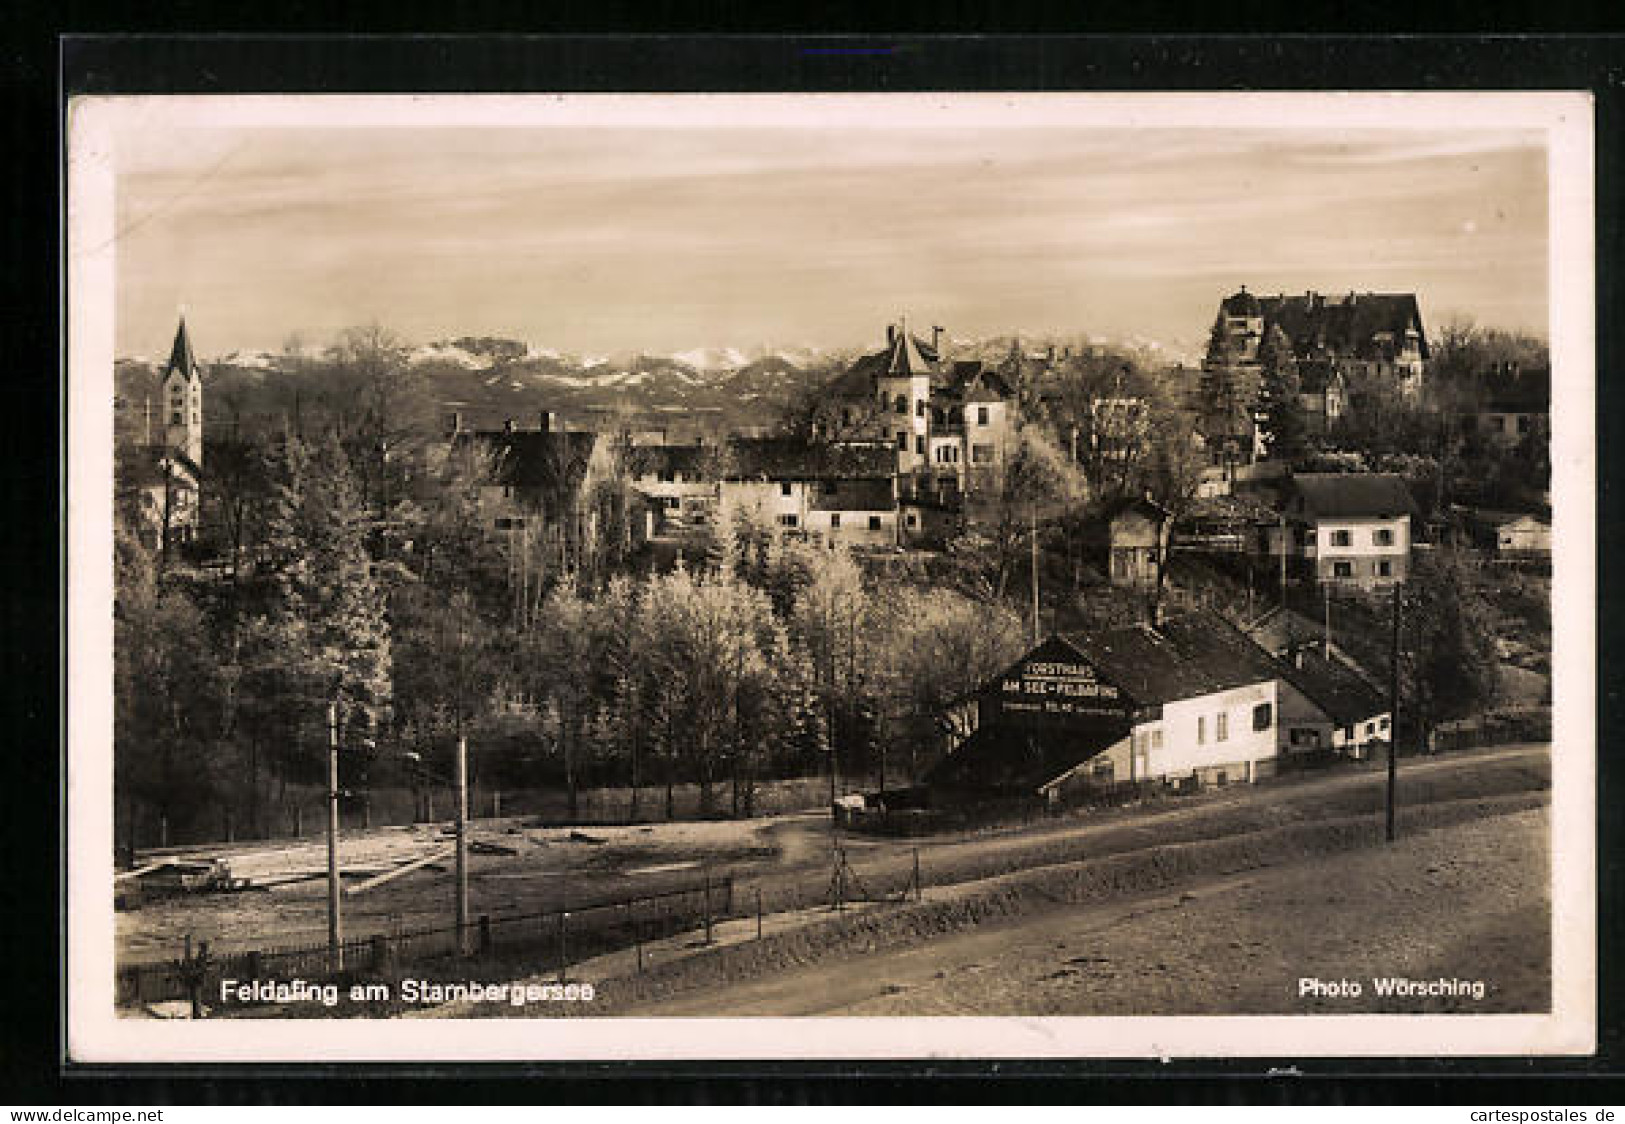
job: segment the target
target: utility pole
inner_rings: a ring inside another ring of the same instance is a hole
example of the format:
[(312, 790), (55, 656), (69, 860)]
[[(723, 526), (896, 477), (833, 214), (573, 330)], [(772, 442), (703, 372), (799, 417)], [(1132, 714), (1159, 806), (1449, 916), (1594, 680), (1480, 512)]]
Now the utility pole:
[(329, 741), (327, 779), (328, 925), (329, 949), (334, 969), (343, 970), (343, 940), (341, 910), (341, 892), (338, 851), (339, 815), (339, 749), (337, 707), (336, 703), (329, 703), (327, 712)]
[(1280, 598), (1283, 609), (1287, 602), (1287, 555), (1288, 547), (1286, 518), (1284, 511), (1280, 514), (1279, 535), (1280, 561)]
[(1392, 842), (1396, 839), (1395, 820), (1395, 799), (1397, 764), (1397, 743), (1399, 712), (1400, 641), (1401, 633), (1402, 583), (1395, 581), (1393, 589), (1393, 613), (1390, 686), (1390, 724), (1388, 744), (1387, 778), (1385, 816), (1385, 834), (1387, 842)]
[(1029, 504), (1030, 524), (1031, 566), (1031, 586), (1033, 641), (1035, 645), (1041, 642), (1039, 575), (1039, 553), (1036, 514), (1035, 506)]
[(1328, 580), (1323, 582), (1324, 604), (1324, 623), (1323, 656), (1328, 661), (1331, 657), (1331, 582)]
[(466, 954), (466, 936), (469, 919), (467, 819), (468, 812), (467, 757), (466, 737), (458, 736), (455, 766), (456, 808), (455, 835), (456, 909), (457, 947), (459, 954)]

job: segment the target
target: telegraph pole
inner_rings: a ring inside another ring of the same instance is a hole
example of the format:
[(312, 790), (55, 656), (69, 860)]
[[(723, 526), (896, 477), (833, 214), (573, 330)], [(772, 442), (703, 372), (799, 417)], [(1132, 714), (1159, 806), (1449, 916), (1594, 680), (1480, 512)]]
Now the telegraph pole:
[(1324, 622), (1323, 657), (1329, 660), (1331, 656), (1331, 581), (1326, 579), (1323, 583), (1324, 603)]
[(456, 909), (457, 945), (459, 954), (466, 953), (466, 936), (469, 919), (467, 818), (468, 812), (467, 757), (466, 737), (458, 736), (455, 766), (456, 808), (455, 835)]
[(343, 969), (343, 941), (341, 911), (341, 892), (338, 851), (339, 815), (339, 749), (337, 707), (336, 703), (329, 703), (327, 712), (329, 741), (327, 780), (328, 923), (329, 951), (335, 969)]
[(1039, 575), (1039, 555), (1036, 513), (1035, 506), (1029, 505), (1030, 522), (1032, 610), (1033, 641), (1035, 645), (1041, 642)]
[(1388, 744), (1387, 776), (1385, 818), (1385, 834), (1387, 842), (1392, 842), (1396, 839), (1395, 816), (1396, 763), (1399, 710), (1400, 641), (1401, 634), (1402, 584), (1395, 581), (1393, 589), (1393, 612), (1390, 687), (1390, 726)]
[(1287, 576), (1288, 572), (1287, 555), (1288, 547), (1286, 518), (1284, 511), (1280, 515), (1280, 534), (1279, 538), (1280, 554), (1280, 597), (1282, 606), (1285, 607), (1287, 602)]

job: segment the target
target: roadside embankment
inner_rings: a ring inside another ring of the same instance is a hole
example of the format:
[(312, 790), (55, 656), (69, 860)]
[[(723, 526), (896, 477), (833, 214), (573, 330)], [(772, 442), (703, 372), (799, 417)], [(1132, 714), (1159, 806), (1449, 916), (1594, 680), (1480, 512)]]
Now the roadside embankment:
[[(595, 981), (596, 999), (590, 1004), (553, 1005), (548, 1010), (454, 1003), (418, 1013), (427, 1017), (610, 1015), (700, 989), (718, 991), (754, 979), (838, 957), (854, 957), (896, 949), (992, 921), (1015, 918), (1064, 905), (1076, 905), (1169, 888), (1188, 881), (1310, 860), (1369, 847), (1383, 840), (1382, 816), (1370, 813), (1269, 827), (1216, 837), (1161, 842), (1115, 853), (1079, 857), (928, 890), (924, 901), (879, 906), (843, 914), (831, 914), (752, 940), (705, 949), (639, 973), (615, 972), (610, 962), (579, 965), (573, 975)], [(1544, 806), (1548, 798), (1525, 778), (1523, 789), (1403, 808), (1398, 817), (1400, 831), (1411, 834)]]

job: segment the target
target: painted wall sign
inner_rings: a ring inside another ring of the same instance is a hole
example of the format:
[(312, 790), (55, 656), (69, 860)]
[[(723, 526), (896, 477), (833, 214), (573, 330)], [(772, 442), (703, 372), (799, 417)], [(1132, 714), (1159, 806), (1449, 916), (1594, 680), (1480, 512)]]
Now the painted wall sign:
[(1127, 719), (1132, 706), (1115, 685), (1099, 681), (1091, 665), (1079, 662), (1034, 659), (1023, 662), (999, 679), (994, 695), (998, 711), (1006, 715), (1063, 719), (1097, 717)]

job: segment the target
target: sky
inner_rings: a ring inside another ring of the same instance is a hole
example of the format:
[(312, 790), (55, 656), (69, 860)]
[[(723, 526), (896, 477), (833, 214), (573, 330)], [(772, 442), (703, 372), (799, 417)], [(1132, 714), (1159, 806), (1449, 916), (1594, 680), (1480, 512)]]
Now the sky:
[(493, 334), (579, 354), (761, 345), (846, 347), (874, 343), (898, 315), (964, 339), (1014, 331), (1146, 338), (1200, 347), (1221, 297), (1244, 284), (1254, 292), (1416, 291), (1430, 331), (1453, 317), (1545, 334), (1548, 322), (1547, 168), (1542, 134), (1533, 131), (1084, 128), (821, 127), (801, 121), (781, 127), (463, 128), (186, 127), (133, 123), (118, 135), (115, 152), (116, 346), (120, 355), (163, 356), (182, 308), (201, 354), (325, 342), (345, 326), (378, 322), (411, 342)]

